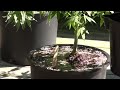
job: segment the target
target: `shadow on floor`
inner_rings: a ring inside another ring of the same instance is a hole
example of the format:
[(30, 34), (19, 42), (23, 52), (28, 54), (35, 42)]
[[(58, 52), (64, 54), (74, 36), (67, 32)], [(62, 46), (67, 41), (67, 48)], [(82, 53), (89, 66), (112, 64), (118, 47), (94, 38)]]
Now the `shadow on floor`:
[(107, 70), (106, 77), (106, 79), (120, 79), (120, 77), (112, 73), (111, 70)]
[[(30, 70), (26, 69), (25, 71), (24, 69), (26, 68), (22, 67), (14, 67), (13, 69), (6, 71), (5, 70), (0, 72), (0, 79), (30, 79), (31, 78), (30, 74)], [(21, 70), (22, 68), (23, 70)]]
[(19, 79), (31, 79), (31, 77), (29, 71), (25, 71), (27, 72), (21, 73), (22, 75), (15, 76)]

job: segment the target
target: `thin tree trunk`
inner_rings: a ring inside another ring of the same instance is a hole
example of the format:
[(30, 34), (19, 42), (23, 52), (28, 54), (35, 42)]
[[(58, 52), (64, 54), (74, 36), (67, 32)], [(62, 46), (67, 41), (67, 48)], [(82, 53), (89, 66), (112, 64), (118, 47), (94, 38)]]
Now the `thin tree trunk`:
[(74, 35), (74, 42), (72, 54), (73, 55), (76, 53), (77, 49), (78, 41), (77, 30), (75, 30)]

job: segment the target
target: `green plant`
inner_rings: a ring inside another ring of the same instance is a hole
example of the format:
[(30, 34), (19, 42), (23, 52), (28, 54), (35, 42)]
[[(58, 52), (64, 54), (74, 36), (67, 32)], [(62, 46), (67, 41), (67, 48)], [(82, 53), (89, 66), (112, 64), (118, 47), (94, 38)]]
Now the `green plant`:
[(17, 30), (20, 28), (21, 25), (23, 30), (24, 28), (25, 30), (26, 23), (31, 29), (31, 21), (34, 20), (34, 12), (32, 11), (7, 11), (7, 15), (3, 17), (7, 19), (6, 20), (7, 24), (12, 23), (13, 23), (14, 26), (16, 26)]
[(85, 39), (85, 34), (88, 33), (89, 33), (85, 26), (87, 22), (92, 22), (96, 23), (94, 20), (95, 17), (99, 16), (100, 18), (100, 25), (101, 27), (104, 23), (104, 19), (103, 15), (114, 13), (111, 11), (64, 11), (66, 12), (62, 12), (63, 16), (68, 20), (65, 22), (65, 25), (69, 27), (69, 29), (73, 28), (74, 32), (74, 41), (73, 50), (71, 54), (74, 55), (76, 52), (77, 51), (78, 39), (79, 35), (82, 39)]
[(44, 16), (48, 15), (48, 19), (49, 23), (52, 17), (53, 18), (56, 14), (59, 18), (59, 12), (55, 11), (7, 11), (7, 15), (3, 17), (7, 19), (6, 20), (7, 24), (12, 23), (13, 23), (13, 24), (17, 29), (17, 31), (20, 27), (21, 26), (23, 30), (24, 30), (26, 26), (29, 26), (31, 29), (31, 21), (35, 20), (36, 22), (37, 20), (36, 21), (34, 17), (36, 13), (37, 14), (40, 14), (40, 16)]
[(97, 23), (94, 20), (95, 17), (99, 16), (100, 18), (100, 25), (101, 27), (104, 23), (103, 15), (114, 13), (111, 11), (8, 11), (6, 18), (6, 20), (8, 24), (10, 23), (14, 23), (14, 27), (15, 26), (17, 27), (17, 31), (20, 27), (21, 25), (24, 30), (26, 25), (28, 25), (31, 29), (31, 21), (35, 20), (34, 17), (35, 14), (37, 13), (44, 16), (47, 15), (48, 15), (48, 21), (50, 21), (52, 17), (57, 16), (58, 20), (59, 19), (61, 15), (66, 18), (67, 22), (66, 20), (65, 25), (69, 27), (69, 29), (73, 28), (74, 30), (74, 42), (72, 54), (75, 54), (77, 50), (78, 38), (79, 36), (84, 39), (85, 39), (85, 34), (88, 33), (89, 33), (85, 26), (87, 22), (92, 22)]

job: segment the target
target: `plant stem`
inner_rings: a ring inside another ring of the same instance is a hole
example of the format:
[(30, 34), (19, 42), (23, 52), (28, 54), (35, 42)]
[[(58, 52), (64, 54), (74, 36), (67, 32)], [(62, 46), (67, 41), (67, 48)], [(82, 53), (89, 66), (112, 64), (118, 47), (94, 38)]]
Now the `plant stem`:
[(57, 65), (57, 57), (59, 48), (58, 44), (55, 48), (53, 58), (52, 62), (52, 66), (54, 69)]
[(77, 50), (78, 38), (77, 34), (78, 32), (76, 29), (74, 32), (74, 41), (73, 50), (71, 54), (74, 55), (75, 54)]

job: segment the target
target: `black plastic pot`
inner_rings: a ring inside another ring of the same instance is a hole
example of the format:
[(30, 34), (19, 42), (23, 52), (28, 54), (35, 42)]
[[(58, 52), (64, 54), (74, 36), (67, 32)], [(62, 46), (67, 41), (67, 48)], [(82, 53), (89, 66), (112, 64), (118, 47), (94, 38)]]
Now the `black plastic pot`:
[[(89, 48), (93, 48), (93, 49), (101, 51), (107, 58), (107, 62), (105, 64), (98, 68), (96, 68), (89, 70), (79, 72), (75, 71), (71, 71), (67, 72), (57, 71), (49, 70), (45, 68), (43, 68), (39, 66), (37, 66), (31, 62), (31, 79), (106, 79), (106, 73), (107, 67), (109, 64), (110, 59), (109, 54), (104, 51), (101, 50), (97, 48), (88, 46), (80, 45), (77, 47), (81, 48), (85, 48), (83, 47)], [(72, 44), (61, 44), (58, 46), (63, 46), (61, 45), (68, 46), (72, 46)], [(29, 57), (28, 60), (29, 60), (31, 61)], [(32, 55), (31, 53), (30, 56)]]
[(1, 35), (2, 31), (2, 13), (0, 11), (0, 59), (1, 57), (1, 46), (2, 34)]
[(16, 64), (21, 65), (29, 65), (29, 63), (26, 58), (30, 50), (32, 50), (36, 48), (40, 48), (41, 46), (54, 44), (56, 43), (57, 31), (58, 24), (57, 19), (57, 17), (52, 18), (49, 24), (47, 18), (48, 17), (41, 17), (40, 19), (40, 15), (36, 14), (35, 17), (38, 21), (39, 22), (32, 22), (32, 30), (30, 30), (27, 26), (25, 30), (23, 30), (20, 28), (16, 33), (16, 28), (11, 24), (7, 25), (7, 27), (5, 27), (6, 22), (2, 22), (4, 23), (4, 30), (2, 30), (2, 48), (1, 52), (2, 54), (2, 58), (3, 60), (9, 62), (7, 61), (11, 61), (10, 60)]
[(120, 76), (120, 13), (115, 13), (111, 15), (105, 15), (105, 20), (108, 22), (105, 22), (106, 28), (108, 28), (110, 32), (110, 48), (111, 62), (111, 71), (115, 74), (119, 76)]

